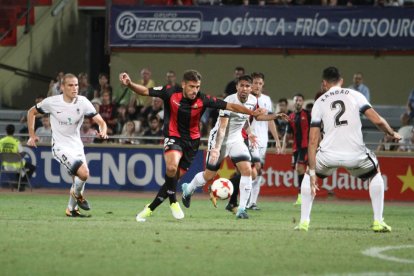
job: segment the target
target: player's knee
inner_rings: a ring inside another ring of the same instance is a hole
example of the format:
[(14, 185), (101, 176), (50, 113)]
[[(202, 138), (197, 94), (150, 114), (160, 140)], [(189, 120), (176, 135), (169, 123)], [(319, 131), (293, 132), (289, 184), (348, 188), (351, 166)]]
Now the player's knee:
[(254, 170), (251, 170), (251, 176), (254, 181), (256, 179), (258, 174), (256, 169), (252, 169)]
[(86, 173), (79, 174), (78, 177), (83, 181), (87, 181), (87, 180), (89, 177), (89, 172), (84, 172)]
[(252, 170), (250, 166), (248, 166), (244, 167), (244, 168), (240, 170), (241, 175), (244, 176), (252, 176)]
[(296, 170), (299, 175), (304, 174), (306, 170), (305, 166), (301, 165), (298, 165), (296, 168)]
[(178, 167), (176, 166), (178, 165), (172, 164), (167, 164), (166, 167), (166, 173), (168, 176), (172, 176), (176, 175)]
[(203, 174), (203, 178), (204, 178), (206, 182), (213, 180), (214, 178), (217, 174), (217, 172), (215, 171), (213, 171), (206, 169)]
[(83, 181), (87, 181), (87, 180), (89, 176), (90, 175), (82, 175), (82, 177), (78, 177)]
[(82, 181), (86, 181), (89, 177), (89, 170), (86, 166), (82, 166), (78, 169), (77, 174), (77, 175)]

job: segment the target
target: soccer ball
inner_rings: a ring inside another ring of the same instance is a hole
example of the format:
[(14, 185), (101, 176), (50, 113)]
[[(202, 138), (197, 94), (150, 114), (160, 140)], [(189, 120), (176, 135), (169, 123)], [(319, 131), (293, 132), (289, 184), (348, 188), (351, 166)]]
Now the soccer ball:
[(211, 191), (214, 196), (215, 197), (224, 200), (228, 199), (232, 194), (234, 190), (234, 189), (233, 185), (231, 181), (225, 178), (219, 178), (214, 181), (211, 186)]

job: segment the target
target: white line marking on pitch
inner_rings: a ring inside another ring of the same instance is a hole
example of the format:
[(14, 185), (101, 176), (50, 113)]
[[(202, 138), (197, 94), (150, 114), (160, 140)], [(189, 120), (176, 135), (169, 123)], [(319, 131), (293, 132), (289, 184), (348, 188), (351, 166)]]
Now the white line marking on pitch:
[(333, 274), (326, 274), (323, 276), (407, 276), (405, 275), (410, 276), (414, 275), (414, 272), (391, 272), (386, 271), (388, 272), (367, 272), (351, 273)]
[(384, 260), (397, 262), (402, 263), (414, 263), (414, 259), (408, 259), (398, 258), (393, 256), (389, 256), (383, 253), (383, 252), (391, 250), (397, 250), (409, 248), (414, 248), (414, 245), (403, 245), (401, 246), (395, 246), (377, 247), (373, 247), (366, 250), (362, 251), (362, 254), (372, 257), (382, 259)]

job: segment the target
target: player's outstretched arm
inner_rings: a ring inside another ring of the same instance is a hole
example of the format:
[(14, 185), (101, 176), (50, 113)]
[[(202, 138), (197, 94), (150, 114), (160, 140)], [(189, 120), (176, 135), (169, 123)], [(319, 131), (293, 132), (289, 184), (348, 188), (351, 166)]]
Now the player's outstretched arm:
[(127, 73), (124, 72), (119, 75), (120, 83), (125, 86), (126, 86), (136, 93), (137, 94), (145, 96), (148, 96), (149, 94), (149, 90), (145, 86), (132, 82), (131, 78), (130, 77)]
[(266, 110), (265, 114), (261, 114), (256, 117), (257, 120), (260, 121), (270, 121), (275, 120), (280, 118), (281, 119), (287, 121), (289, 121), (289, 116), (283, 113), (268, 113), (268, 115)]
[(36, 136), (34, 126), (35, 128), (35, 116), (39, 113), (35, 107), (34, 105), (33, 107), (28, 110), (27, 117), (27, 123), (29, 135), (29, 139), (27, 143), (28, 146), (36, 147), (36, 142), (40, 139), (38, 138), (40, 137)]
[(247, 114), (253, 116), (254, 116), (254, 112), (251, 110), (242, 105), (231, 103), (227, 103), (226, 107), (226, 111), (227, 110), (239, 113)]
[(402, 137), (398, 134), (400, 133), (394, 131), (390, 126), (387, 121), (376, 112), (373, 108), (368, 108), (364, 113), (365, 116), (374, 124), (381, 130), (388, 135), (392, 137), (397, 140), (401, 140)]
[(107, 125), (99, 113), (92, 118), (94, 122), (98, 124), (99, 128), (99, 133), (100, 138), (104, 139), (108, 139), (107, 130)]

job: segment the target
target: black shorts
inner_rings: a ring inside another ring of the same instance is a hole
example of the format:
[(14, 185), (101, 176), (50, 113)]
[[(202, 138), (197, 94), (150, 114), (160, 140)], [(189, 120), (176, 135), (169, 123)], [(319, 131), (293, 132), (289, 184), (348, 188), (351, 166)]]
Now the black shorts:
[(191, 165), (194, 159), (194, 158), (198, 151), (200, 143), (200, 139), (189, 140), (185, 140), (177, 137), (168, 137), (164, 139), (164, 152), (167, 152), (173, 150), (178, 151), (182, 153), (182, 156), (179, 163), (179, 167), (182, 169), (187, 171)]
[(296, 166), (296, 164), (308, 165), (308, 152), (307, 148), (301, 148), (293, 153), (292, 160), (292, 168), (295, 168)]

